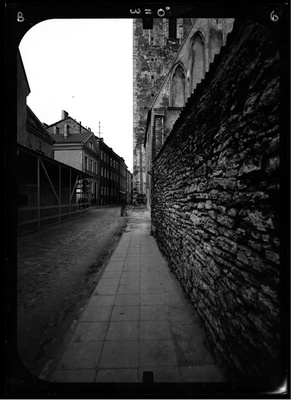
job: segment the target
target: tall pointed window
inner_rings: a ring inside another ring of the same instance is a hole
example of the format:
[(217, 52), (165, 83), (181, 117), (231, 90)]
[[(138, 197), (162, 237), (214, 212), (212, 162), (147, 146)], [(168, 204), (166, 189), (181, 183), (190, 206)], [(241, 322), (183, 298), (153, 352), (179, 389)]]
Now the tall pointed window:
[(179, 64), (176, 68), (172, 78), (172, 85), (171, 89), (172, 101), (172, 106), (175, 107), (183, 107), (185, 103), (185, 76), (183, 67)]
[(192, 40), (192, 90), (194, 90), (199, 82), (204, 78), (205, 70), (205, 49), (204, 40), (202, 34), (198, 31), (194, 36)]

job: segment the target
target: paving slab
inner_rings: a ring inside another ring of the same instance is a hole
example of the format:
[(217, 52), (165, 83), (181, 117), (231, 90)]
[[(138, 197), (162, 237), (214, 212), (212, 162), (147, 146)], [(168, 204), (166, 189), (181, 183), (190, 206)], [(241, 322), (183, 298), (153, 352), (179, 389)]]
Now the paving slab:
[(69, 369), (65, 370), (57, 370), (54, 375), (53, 381), (57, 382), (74, 383), (81, 383), (94, 382), (95, 380), (96, 373), (96, 369), (73, 370), (67, 370)]
[(103, 342), (101, 341), (99, 342), (72, 342), (68, 345), (60, 363), (59, 369), (90, 369), (97, 368), (99, 364), (100, 357), (103, 346)]
[(142, 382), (145, 373), (153, 376), (154, 382), (223, 382), (227, 379), (205, 345), (206, 336), (198, 317), (187, 300), (179, 283), (169, 269), (166, 260), (160, 252), (155, 240), (150, 234), (150, 222), (149, 217), (142, 219), (129, 218), (128, 227), (105, 269), (86, 306), (52, 379), (59, 382)]
[(81, 318), (81, 322), (85, 322), (90, 321), (94, 322), (99, 321), (109, 321), (111, 316), (112, 311), (112, 307), (87, 307), (84, 311), (82, 316)]
[(139, 382), (138, 373), (139, 373), (138, 368), (134, 369), (102, 369), (98, 371), (97, 376), (95, 382), (107, 382), (111, 383), (115, 382), (122, 383), (135, 383)]
[(138, 340), (124, 341), (121, 340), (117, 341), (105, 341), (99, 365), (100, 368), (128, 368), (138, 368), (139, 363), (138, 358), (139, 348), (138, 344)]
[[(113, 321), (139, 321), (139, 306), (135, 305), (122, 305), (118, 306), (114, 306), (111, 317), (112, 322)], [(133, 301), (131, 299), (130, 301), (126, 300), (127, 302), (131, 302)], [(133, 300), (134, 303), (136, 301), (134, 300)]]
[(166, 339), (155, 339), (153, 340), (140, 340), (140, 366), (144, 367), (148, 367), (163, 366), (163, 367), (170, 366), (177, 366), (177, 360), (175, 348), (173, 340)]
[(136, 342), (139, 338), (139, 321), (111, 321), (108, 327), (106, 338), (106, 340), (136, 340)]

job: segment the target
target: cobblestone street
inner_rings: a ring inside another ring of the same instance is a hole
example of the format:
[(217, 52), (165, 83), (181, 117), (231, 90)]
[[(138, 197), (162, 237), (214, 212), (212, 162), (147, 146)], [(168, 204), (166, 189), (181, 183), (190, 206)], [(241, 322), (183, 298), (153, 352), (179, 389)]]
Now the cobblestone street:
[(125, 218), (120, 216), (122, 209), (118, 206), (93, 209), (80, 218), (44, 229), (18, 238), (17, 291), (18, 310), (17, 314), (18, 334), (18, 348), (20, 356), (26, 367), (37, 376), (44, 367), (48, 359), (52, 358), (69, 330), (71, 325), (78, 316), (78, 313), (95, 286), (103, 265), (116, 245), (125, 225)]

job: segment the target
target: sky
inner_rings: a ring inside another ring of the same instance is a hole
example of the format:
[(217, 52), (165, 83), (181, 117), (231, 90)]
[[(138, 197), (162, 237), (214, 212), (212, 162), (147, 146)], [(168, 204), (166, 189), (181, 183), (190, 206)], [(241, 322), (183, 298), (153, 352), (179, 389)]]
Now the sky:
[(27, 98), (27, 103), (39, 120), (49, 125), (61, 120), (61, 110), (66, 110), (70, 116), (86, 127), (90, 127), (95, 134), (99, 136), (99, 125), (104, 142), (120, 156), (124, 158), (129, 170), (133, 171), (133, 34), (132, 19), (52, 19), (41, 22), (30, 29), (22, 39), (19, 48), (31, 91)]

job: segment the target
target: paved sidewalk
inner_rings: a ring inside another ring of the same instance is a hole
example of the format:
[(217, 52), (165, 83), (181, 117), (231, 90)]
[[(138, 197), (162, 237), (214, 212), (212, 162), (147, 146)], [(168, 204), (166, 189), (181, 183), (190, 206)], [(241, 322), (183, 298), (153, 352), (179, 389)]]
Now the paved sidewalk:
[(127, 230), (123, 235), (87, 305), (72, 337), (51, 380), (59, 382), (142, 382), (144, 377), (153, 375), (154, 382), (225, 382), (225, 377), (204, 345), (205, 335), (197, 317), (185, 297), (179, 284), (173, 275), (169, 272), (166, 260), (161, 254), (155, 240), (149, 233), (149, 222), (135, 222), (135, 218), (130, 219)]

